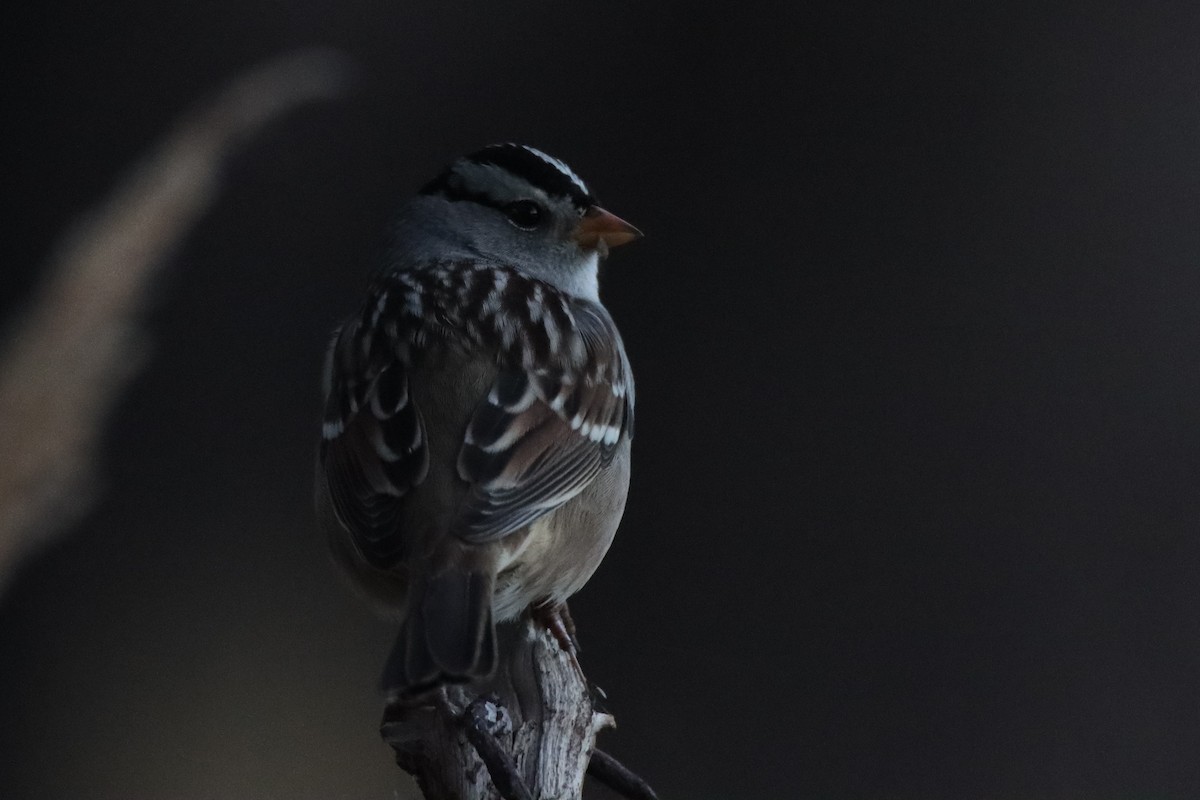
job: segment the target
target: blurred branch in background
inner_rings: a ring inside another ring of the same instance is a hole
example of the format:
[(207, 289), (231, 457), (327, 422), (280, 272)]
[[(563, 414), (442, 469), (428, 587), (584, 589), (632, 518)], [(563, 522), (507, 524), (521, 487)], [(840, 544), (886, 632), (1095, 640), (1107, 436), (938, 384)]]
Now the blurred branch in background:
[(217, 97), (187, 112), (167, 139), (129, 172), (105, 201), (64, 236), (28, 309), (10, 327), (0, 349), (0, 593), (5, 588), (20, 559), (39, 545), (64, 532), (87, 511), (97, 495), (96, 458), (105, 418), (145, 359), (150, 341), (140, 322), (154, 277), (163, 271), (169, 256), (218, 195), (220, 168), (241, 142), (301, 104), (337, 97), (347, 89), (352, 71), (346, 58), (327, 50), (304, 50), (278, 58), (241, 75)]

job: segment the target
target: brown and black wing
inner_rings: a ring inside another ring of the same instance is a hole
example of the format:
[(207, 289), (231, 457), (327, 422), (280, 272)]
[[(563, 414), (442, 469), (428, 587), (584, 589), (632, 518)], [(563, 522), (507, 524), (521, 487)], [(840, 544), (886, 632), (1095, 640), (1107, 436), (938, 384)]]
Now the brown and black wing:
[(533, 336), (553, 329), (557, 347), (543, 348), (527, 342), (521, 362), (501, 371), (489, 394), (471, 419), (457, 465), (461, 477), (472, 485), (468, 501), (457, 519), (454, 531), (468, 541), (480, 542), (496, 539), (520, 529), (577, 496), (609, 464), (622, 437), (633, 434), (633, 381), (621, 339), (609, 315), (597, 304), (575, 301), (560, 306), (566, 313), (559, 318), (547, 314), (547, 326), (533, 326)]
[(578, 495), (610, 462), (621, 439), (633, 435), (634, 382), (620, 336), (607, 312), (596, 303), (571, 298), (514, 270), (448, 263), (417, 273), (399, 273), (380, 282), (359, 316), (341, 330), (331, 350), (322, 459), (334, 510), (368, 563), (386, 568), (403, 558), (405, 545), (400, 523), (405, 495), (427, 476), (429, 460), (424, 423), (409, 391), (410, 355), (425, 346), (430, 336), (455, 338), (462, 346), (496, 354), (500, 369), (497, 379), (467, 425), (456, 465), (468, 495), (449, 531), (471, 542), (490, 541), (516, 531)]
[(394, 327), (388, 333), (378, 327), (378, 319), (386, 294), (378, 304), (369, 304), (363, 317), (352, 320), (339, 331), (331, 347), (327, 369), (328, 383), (320, 457), (333, 510), (365, 560), (374, 567), (387, 568), (401, 560), (406, 552), (400, 521), (405, 495), (424, 480), (428, 470), (429, 459), (423, 420), (409, 390), (408, 337)]

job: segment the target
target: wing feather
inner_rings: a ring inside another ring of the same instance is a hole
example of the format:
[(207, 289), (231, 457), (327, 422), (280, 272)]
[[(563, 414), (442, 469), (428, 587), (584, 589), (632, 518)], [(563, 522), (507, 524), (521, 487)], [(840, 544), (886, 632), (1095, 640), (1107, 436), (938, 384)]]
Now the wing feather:
[(327, 370), (330, 374), (321, 455), (324, 476), (333, 509), (367, 563), (384, 569), (404, 558), (405, 546), (400, 524), (404, 496), (424, 479), (429, 467), (423, 419), (409, 392), (408, 363), (402, 356), (403, 348), (382, 346), (384, 336), (365, 332), (360, 320), (354, 320), (340, 330), (332, 346)]
[(472, 419), (459, 458), (459, 475), (473, 487), (454, 529), (467, 541), (484, 542), (513, 533), (579, 495), (611, 460), (622, 435), (628, 433), (632, 415), (632, 381), (621, 339), (607, 313), (596, 304), (574, 301), (561, 307), (565, 312), (554, 323), (559, 337), (570, 337), (545, 361), (537, 358), (537, 348), (527, 348), (528, 358), (504, 371)]
[(597, 304), (572, 298), (513, 269), (450, 262), (384, 275), (376, 282), (360, 314), (339, 331), (329, 353), (321, 460), (334, 511), (367, 562), (385, 569), (403, 560), (407, 551), (401, 521), (406, 496), (424, 481), (430, 467), (426, 427), (409, 389), (414, 367), (430, 347), (450, 344), (495, 360), (501, 369), (467, 424), (456, 463), (465, 498), (457, 516), (446, 521), (446, 530), (471, 542), (486, 542), (517, 531), (578, 495), (610, 463), (622, 438), (632, 436), (634, 398), (632, 376), (619, 333), (605, 310)]

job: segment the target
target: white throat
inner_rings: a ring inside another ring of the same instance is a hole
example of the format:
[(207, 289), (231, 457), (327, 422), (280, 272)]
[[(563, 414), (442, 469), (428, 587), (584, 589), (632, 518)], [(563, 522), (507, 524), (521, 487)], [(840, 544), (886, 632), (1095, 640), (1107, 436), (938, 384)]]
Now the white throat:
[(567, 281), (563, 282), (562, 288), (574, 296), (597, 303), (599, 303), (599, 286), (598, 282), (599, 262), (599, 254), (593, 251), (588, 253), (582, 267), (573, 271)]

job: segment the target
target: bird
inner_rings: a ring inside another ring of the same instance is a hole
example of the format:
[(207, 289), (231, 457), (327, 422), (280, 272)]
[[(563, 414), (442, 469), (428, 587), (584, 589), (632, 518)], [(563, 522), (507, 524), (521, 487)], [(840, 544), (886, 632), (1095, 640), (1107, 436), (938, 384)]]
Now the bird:
[(384, 689), (405, 696), (419, 696), (445, 685), (485, 680), (494, 673), (499, 657), (495, 625), (529, 614), (550, 629), (577, 666), (575, 630), (565, 603), (593, 574), (608, 550), (623, 514), (628, 493), (635, 396), (633, 375), (620, 332), (599, 298), (599, 269), (611, 249), (642, 237), (640, 230), (600, 206), (584, 181), (562, 161), (530, 146), (503, 142), (454, 160), (402, 207), (384, 236), (384, 245), (359, 310), (333, 333), (323, 372), (324, 406), (316, 478), (317, 509), (335, 559), (367, 597), (400, 620), (400, 630), (384, 671)]

